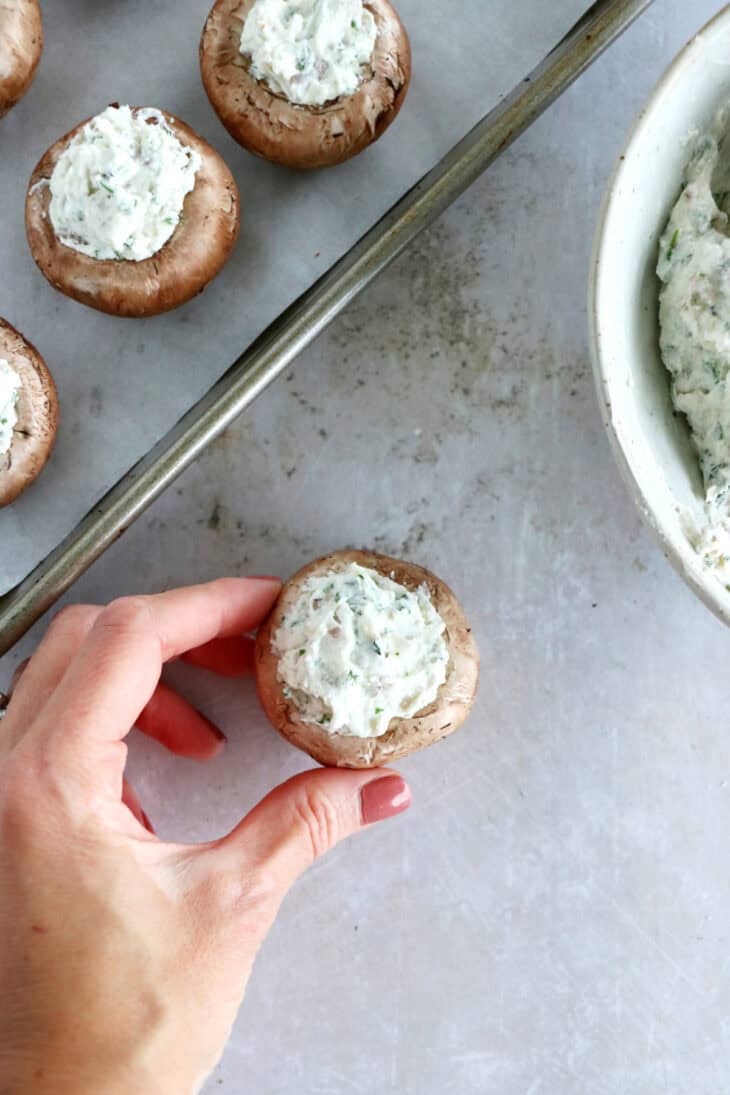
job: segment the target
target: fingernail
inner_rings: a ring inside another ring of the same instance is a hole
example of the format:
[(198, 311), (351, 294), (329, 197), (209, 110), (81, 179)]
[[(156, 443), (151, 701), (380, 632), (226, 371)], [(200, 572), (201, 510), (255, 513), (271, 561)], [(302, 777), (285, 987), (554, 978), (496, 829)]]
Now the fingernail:
[(376, 823), (399, 814), (408, 809), (411, 804), (412, 798), (410, 788), (403, 778), (397, 775), (393, 775), (374, 780), (365, 785), (361, 791), (361, 809), (363, 824), (368, 825)]
[(282, 579), (276, 575), (254, 575), (249, 577), (249, 579), (255, 581), (270, 582), (274, 582), (281, 583)]
[(217, 740), (224, 743), (227, 743), (228, 739), (226, 735), (211, 721), (201, 714), (201, 717), (208, 727), (210, 731)]
[(226, 736), (218, 727), (218, 726), (209, 719), (199, 710), (195, 707), (195, 712), (213, 736), (219, 741), (225, 743), (228, 741)]

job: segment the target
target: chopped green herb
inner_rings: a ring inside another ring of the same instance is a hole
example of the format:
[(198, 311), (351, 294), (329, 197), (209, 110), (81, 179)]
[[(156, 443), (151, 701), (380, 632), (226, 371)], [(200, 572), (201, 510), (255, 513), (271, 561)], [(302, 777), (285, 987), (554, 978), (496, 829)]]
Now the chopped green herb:
[(306, 652), (305, 649), (300, 649), (298, 652), (298, 656), (300, 657), (304, 656)]
[(102, 180), (100, 180), (101, 185), (108, 193), (113, 194), (115, 193), (114, 189), (109, 186)]
[(330, 722), (332, 717), (330, 714), (324, 714), (318, 721), (319, 726)]
[(297, 62), (297, 69), (301, 72), (305, 70), (306, 66), (306, 62), (302, 59), (300, 58)]
[(671, 239), (669, 247), (667, 253), (667, 259), (669, 262), (672, 258), (678, 242), (681, 229), (677, 228), (674, 233)]
[(354, 20), (352, 20), (351, 23), (351, 28), (353, 29), (357, 29), (357, 22)]
[(372, 646), (376, 654), (382, 656), (382, 651), (377, 641), (372, 639)]
[(348, 679), (354, 681), (358, 680), (358, 675), (356, 674), (351, 670), (348, 673)]
[(375, 716), (379, 715), (383, 713), (384, 709), (380, 707), (376, 707), (375, 710)]

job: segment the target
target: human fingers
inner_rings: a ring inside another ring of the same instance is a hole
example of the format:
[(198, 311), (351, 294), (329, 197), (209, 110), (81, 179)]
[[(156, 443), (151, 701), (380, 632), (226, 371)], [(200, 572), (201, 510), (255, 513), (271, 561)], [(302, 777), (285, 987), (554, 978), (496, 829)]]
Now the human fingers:
[[(253, 675), (255, 668), (255, 640), (249, 636), (243, 635), (216, 638), (183, 654), (181, 660), (188, 664), (208, 670), (222, 676), (236, 678)], [(274, 576), (256, 576), (276, 583), (280, 586), (280, 580)]]
[(252, 675), (255, 667), (255, 641), (249, 637), (232, 636), (225, 638), (215, 639), (184, 654), (182, 660), (188, 664), (211, 671), (221, 676), (235, 678)]
[(151, 699), (137, 720), (136, 726), (145, 735), (156, 740), (174, 754), (191, 759), (204, 760), (212, 758), (220, 752), (226, 741), (225, 735), (208, 719), (165, 683), (159, 683)]
[(263, 878), (264, 908), (258, 922), (263, 937), (291, 885), (313, 862), (344, 839), (369, 826), (404, 812), (411, 804), (411, 792), (405, 780), (396, 772), (384, 770), (365, 771), (322, 769), (302, 774), (276, 788), (221, 842), (201, 851), (205, 870), (222, 879), (241, 878), (255, 899)]
[(114, 602), (101, 612), (68, 669), (59, 687), (45, 706), (33, 731), (36, 738), (54, 738), (61, 752), (120, 741), (139, 718), (155, 692), (163, 663), (215, 638), (252, 631), (268, 613), (280, 591), (278, 581), (246, 579), (222, 579), (206, 585), (177, 590), (149, 597), (133, 597)]
[[(59, 614), (51, 624), (47, 636), (31, 659), (27, 659), (16, 668), (11, 684), (12, 716), (4, 726), (3, 745), (8, 751), (14, 747), (30, 724), (35, 713), (60, 681), (75, 653), (101, 611), (98, 606), (71, 606)], [(218, 728), (167, 685), (161, 683), (137, 722), (138, 729), (177, 755), (195, 759), (206, 759), (217, 755), (226, 739)], [(20, 680), (29, 669), (24, 686), (20, 688)]]
[(0, 746), (5, 753), (12, 750), (22, 738), (60, 682), (79, 648), (101, 612), (101, 607), (88, 605), (72, 605), (61, 610), (52, 620), (41, 642), (31, 658), (17, 667), (11, 686), (11, 700), (4, 720)]

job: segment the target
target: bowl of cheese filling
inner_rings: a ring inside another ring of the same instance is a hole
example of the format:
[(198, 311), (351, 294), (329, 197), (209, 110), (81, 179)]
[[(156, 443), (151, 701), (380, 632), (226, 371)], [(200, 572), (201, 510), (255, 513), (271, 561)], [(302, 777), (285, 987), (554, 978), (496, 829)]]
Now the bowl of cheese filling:
[(269, 619), (257, 634), (256, 674), (259, 697), (270, 721), (288, 740), (325, 766), (358, 768), (385, 765), (446, 737), (462, 726), (474, 703), (479, 677), (479, 654), (465, 614), (451, 589), (430, 572), (414, 564), (366, 551), (340, 551), (317, 560), (300, 570), (286, 585)]
[(685, 47), (666, 72), (633, 127), (607, 191), (595, 243), (589, 305), (593, 362), (605, 425), (628, 486), (646, 520), (656, 532), (668, 558), (704, 602), (723, 620), (730, 624), (730, 8), (725, 8)]

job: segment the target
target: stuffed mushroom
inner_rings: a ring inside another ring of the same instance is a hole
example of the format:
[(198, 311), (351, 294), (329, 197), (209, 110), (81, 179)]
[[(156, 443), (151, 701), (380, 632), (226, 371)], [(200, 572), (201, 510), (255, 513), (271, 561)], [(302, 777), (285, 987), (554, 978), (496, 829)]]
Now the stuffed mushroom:
[(41, 13), (38, 0), (0, 0), (0, 117), (7, 113), (24, 95), (32, 83), (43, 50), (43, 35)]
[(208, 18), (201, 41), (201, 68), (204, 85), (214, 108), (233, 137), (247, 149), (273, 162), (297, 168), (314, 168), (339, 164), (360, 152), (380, 137), (397, 115), (407, 95), (411, 73), (411, 53), (407, 32), (388, 0), (256, 0), (217, 0)]
[(31, 251), (40, 270), (55, 288), (86, 305), (117, 316), (142, 317), (164, 313), (192, 299), (218, 274), (231, 253), (240, 229), (239, 195), (235, 180), (222, 158), (185, 123), (157, 109), (114, 105), (80, 125), (53, 145), (37, 165), (30, 181), (26, 204), (26, 228)]
[(359, 768), (385, 765), (446, 737), (461, 726), (474, 703), (479, 677), (479, 654), (465, 615), (452, 591), (429, 571), (412, 564), (365, 551), (342, 551), (325, 557), (305, 567), (286, 584), (272, 614), (260, 630), (256, 642), (256, 674), (259, 697), (270, 721), (288, 740), (325, 766)]
[(43, 359), (35, 347), (7, 322), (0, 318), (0, 508), (10, 504), (38, 477), (48, 460), (56, 438), (58, 415), (58, 401), (54, 381)]

